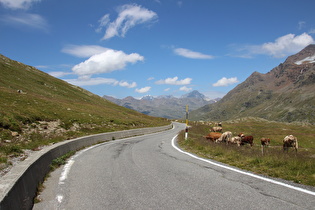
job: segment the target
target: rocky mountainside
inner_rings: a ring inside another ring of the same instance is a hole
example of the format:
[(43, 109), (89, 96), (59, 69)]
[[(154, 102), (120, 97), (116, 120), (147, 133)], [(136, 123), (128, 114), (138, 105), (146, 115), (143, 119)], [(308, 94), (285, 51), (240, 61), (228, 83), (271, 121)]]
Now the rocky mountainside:
[(274, 68), (270, 72), (263, 74), (255, 72), (244, 81), (232, 90), (217, 103), (208, 105), (201, 108), (190, 113), (190, 117), (195, 120), (225, 120), (246, 117), (258, 117), (271, 120), (286, 122), (300, 122), (315, 123), (315, 45), (310, 45), (298, 53), (287, 58), (285, 62)]
[(151, 116), (160, 117), (171, 119), (177, 119), (185, 117), (186, 104), (189, 106), (189, 110), (193, 110), (201, 107), (215, 102), (220, 99), (212, 100), (206, 100), (206, 97), (202, 94), (195, 90), (178, 98), (170, 95), (154, 97), (152, 96), (145, 96), (139, 100), (134, 98), (130, 96), (123, 99), (118, 99), (108, 96), (102, 96), (106, 99), (121, 106), (123, 106)]

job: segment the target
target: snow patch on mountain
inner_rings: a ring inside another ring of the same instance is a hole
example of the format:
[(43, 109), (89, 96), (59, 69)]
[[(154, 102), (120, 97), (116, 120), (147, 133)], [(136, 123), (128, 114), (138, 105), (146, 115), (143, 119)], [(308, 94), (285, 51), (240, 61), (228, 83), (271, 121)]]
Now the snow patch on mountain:
[(298, 61), (295, 62), (296, 65), (300, 65), (304, 63), (315, 63), (315, 55), (307, 57), (302, 60)]

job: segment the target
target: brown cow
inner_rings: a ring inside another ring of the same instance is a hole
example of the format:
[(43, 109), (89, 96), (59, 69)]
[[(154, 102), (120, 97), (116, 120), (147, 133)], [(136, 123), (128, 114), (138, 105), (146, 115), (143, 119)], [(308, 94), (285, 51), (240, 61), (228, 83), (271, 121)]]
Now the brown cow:
[(261, 143), (262, 147), (266, 147), (270, 145), (270, 138), (261, 138)]
[(283, 151), (288, 151), (289, 146), (290, 147), (293, 147), (297, 153), (298, 146), (298, 142), (296, 137), (292, 135), (288, 135), (290, 136), (286, 136), (283, 141)]
[(242, 132), (241, 134), (240, 132), (239, 137), (241, 137), (241, 145), (250, 144), (250, 146), (253, 146), (253, 138), (254, 140), (253, 136), (245, 136)]
[(219, 137), (223, 134), (222, 133), (214, 132), (210, 132), (207, 137), (206, 135), (205, 138), (210, 140), (214, 142), (219, 138), (221, 138)]

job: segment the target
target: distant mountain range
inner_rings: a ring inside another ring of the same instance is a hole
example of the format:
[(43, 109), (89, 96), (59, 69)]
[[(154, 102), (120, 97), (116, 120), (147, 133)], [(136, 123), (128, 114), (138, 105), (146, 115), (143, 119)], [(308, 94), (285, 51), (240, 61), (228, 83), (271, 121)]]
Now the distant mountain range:
[(208, 104), (214, 103), (220, 100), (219, 98), (212, 100), (207, 100), (205, 96), (196, 90), (177, 98), (171, 95), (164, 95), (155, 97), (151, 96), (146, 96), (140, 99), (136, 99), (130, 96), (123, 99), (117, 99), (113, 97), (109, 96), (104, 96), (102, 97), (114, 103), (124, 107), (129, 108), (148, 115), (157, 117), (161, 117), (171, 119), (175, 119), (184, 118), (186, 110), (186, 105), (188, 105), (190, 110), (194, 110), (199, 108)]
[(275, 121), (290, 122), (305, 122), (315, 124), (315, 45), (309, 45), (297, 54), (290, 56), (282, 63), (264, 75), (258, 72), (252, 73), (245, 81), (237, 86), (226, 95), (217, 103), (204, 106), (190, 113), (190, 118), (194, 120), (216, 120), (220, 121), (245, 117), (257, 117)]

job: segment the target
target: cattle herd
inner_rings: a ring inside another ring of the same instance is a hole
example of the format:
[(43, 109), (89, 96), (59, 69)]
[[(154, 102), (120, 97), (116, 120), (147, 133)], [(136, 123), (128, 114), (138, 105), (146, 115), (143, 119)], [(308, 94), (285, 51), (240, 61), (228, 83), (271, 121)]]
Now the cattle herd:
[[(232, 136), (232, 132), (228, 131), (224, 132), (222, 126), (215, 126), (210, 129), (210, 133), (204, 138), (213, 142), (219, 143), (223, 142), (227, 144), (236, 144), (240, 146), (248, 144), (251, 146), (253, 146), (254, 137), (249, 135), (249, 136), (245, 135), (242, 133), (238, 134), (238, 136)], [(290, 147), (294, 148), (297, 153), (298, 146), (298, 142), (296, 137), (292, 135), (289, 135), (284, 137), (283, 142), (283, 151), (288, 151), (289, 146)], [(261, 138), (260, 140), (262, 148), (264, 148), (270, 145), (270, 138)]]

